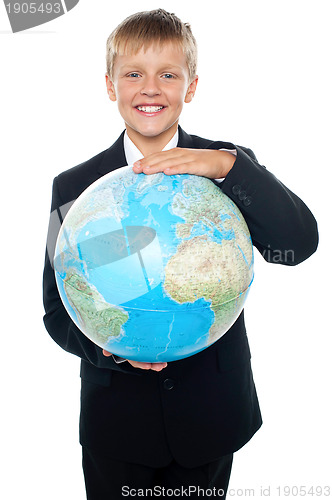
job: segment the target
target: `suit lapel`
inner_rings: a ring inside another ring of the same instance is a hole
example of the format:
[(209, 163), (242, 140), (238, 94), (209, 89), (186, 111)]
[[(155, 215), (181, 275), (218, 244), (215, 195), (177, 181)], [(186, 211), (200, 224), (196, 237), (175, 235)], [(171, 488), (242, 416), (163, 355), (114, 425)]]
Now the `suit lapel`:
[(178, 147), (185, 148), (195, 148), (194, 142), (192, 137), (188, 134), (179, 126), (178, 128), (179, 134)]
[(119, 138), (115, 142), (110, 148), (106, 150), (100, 163), (98, 167), (98, 173), (103, 175), (116, 169), (123, 166), (127, 165), (124, 149), (123, 143), (124, 135), (125, 131), (123, 131)]
[(228, 142), (218, 141), (213, 141), (199, 137), (195, 135), (189, 135), (179, 126), (179, 142), (178, 146), (183, 148), (204, 149), (233, 149), (235, 148), (234, 144)]

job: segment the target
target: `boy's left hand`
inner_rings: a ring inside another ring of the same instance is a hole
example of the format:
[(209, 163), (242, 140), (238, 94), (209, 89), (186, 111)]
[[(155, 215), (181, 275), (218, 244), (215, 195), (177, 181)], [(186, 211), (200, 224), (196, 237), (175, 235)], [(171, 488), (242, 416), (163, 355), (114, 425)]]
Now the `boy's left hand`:
[(236, 158), (233, 154), (225, 151), (205, 149), (190, 149), (177, 147), (169, 150), (151, 154), (133, 164), (133, 171), (137, 173), (154, 174), (159, 172), (163, 172), (167, 175), (183, 174), (187, 173), (214, 179), (224, 178), (232, 168)]
[[(126, 360), (129, 364), (135, 368), (137, 368), (145, 370), (150, 370), (159, 372), (167, 366), (167, 362), (157, 362), (153, 363), (147, 362), (140, 362), (126, 359)], [(109, 357), (113, 354), (109, 352), (104, 349), (102, 350), (104, 356)]]

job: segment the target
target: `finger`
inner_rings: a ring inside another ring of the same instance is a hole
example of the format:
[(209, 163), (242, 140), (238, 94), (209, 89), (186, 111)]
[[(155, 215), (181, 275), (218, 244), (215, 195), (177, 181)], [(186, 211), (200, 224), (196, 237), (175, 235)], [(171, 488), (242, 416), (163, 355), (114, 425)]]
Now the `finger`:
[[(174, 172), (174, 174), (179, 173), (186, 173), (187, 169), (191, 169), (195, 167), (195, 162), (192, 158), (188, 156), (179, 156), (167, 158), (162, 159), (157, 162), (152, 162), (147, 165), (143, 165), (142, 171), (146, 174), (153, 174), (161, 172), (165, 172), (166, 169), (172, 169), (168, 172)], [(191, 166), (188, 165), (191, 164)]]
[(167, 363), (156, 363), (140, 362), (129, 360), (127, 360), (133, 367), (145, 370), (149, 370), (150, 369), (154, 371), (160, 371), (167, 366)]
[(161, 151), (154, 153), (152, 153), (146, 156), (139, 161), (143, 163), (144, 164), (149, 164), (153, 165), (165, 159), (167, 159), (179, 157), (188, 151), (192, 151), (182, 148), (174, 148), (165, 151)]
[(133, 171), (136, 173), (141, 173), (143, 170), (143, 164), (142, 166), (141, 161), (136, 161), (133, 165)]
[(202, 169), (198, 163), (194, 162), (187, 162), (182, 164), (178, 164), (173, 166), (166, 167), (163, 172), (167, 175), (189, 174), (194, 175), (202, 175)]
[(137, 161), (133, 165), (133, 170), (137, 173), (142, 172), (145, 168), (150, 167), (155, 167), (160, 163), (164, 161), (180, 158), (183, 154), (183, 150), (180, 148), (174, 148), (169, 150), (151, 154)]
[(165, 368), (167, 365), (167, 363), (151, 363), (151, 368), (153, 371), (157, 371), (158, 372)]
[(108, 357), (112, 356), (112, 353), (109, 352), (103, 349), (103, 351), (102, 351), (104, 356)]
[(134, 368), (138, 368), (140, 369), (147, 370), (151, 369), (151, 363), (138, 362), (136, 361), (127, 360)]

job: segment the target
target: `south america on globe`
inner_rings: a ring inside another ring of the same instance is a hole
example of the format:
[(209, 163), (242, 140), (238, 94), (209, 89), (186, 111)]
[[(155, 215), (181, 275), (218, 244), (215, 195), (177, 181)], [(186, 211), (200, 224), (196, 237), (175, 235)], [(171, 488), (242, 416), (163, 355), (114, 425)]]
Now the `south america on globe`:
[(253, 249), (250, 234), (244, 218), (235, 204), (209, 179), (193, 175), (135, 174), (129, 165), (109, 173), (88, 187), (73, 204), (66, 216), (60, 230), (55, 248), (54, 267), (59, 294), (70, 317), (81, 331), (98, 346), (125, 359), (149, 362), (169, 362), (190, 356), (208, 347), (226, 333), (241, 313), (253, 279)]

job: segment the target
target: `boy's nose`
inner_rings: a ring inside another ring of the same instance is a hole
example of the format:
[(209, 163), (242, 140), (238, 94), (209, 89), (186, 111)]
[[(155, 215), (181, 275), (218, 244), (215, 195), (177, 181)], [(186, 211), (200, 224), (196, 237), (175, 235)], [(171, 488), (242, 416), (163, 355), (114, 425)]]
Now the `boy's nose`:
[(150, 78), (145, 80), (141, 90), (141, 94), (144, 95), (148, 95), (146, 96), (152, 97), (156, 95), (160, 95), (161, 93), (157, 80), (154, 78)]

